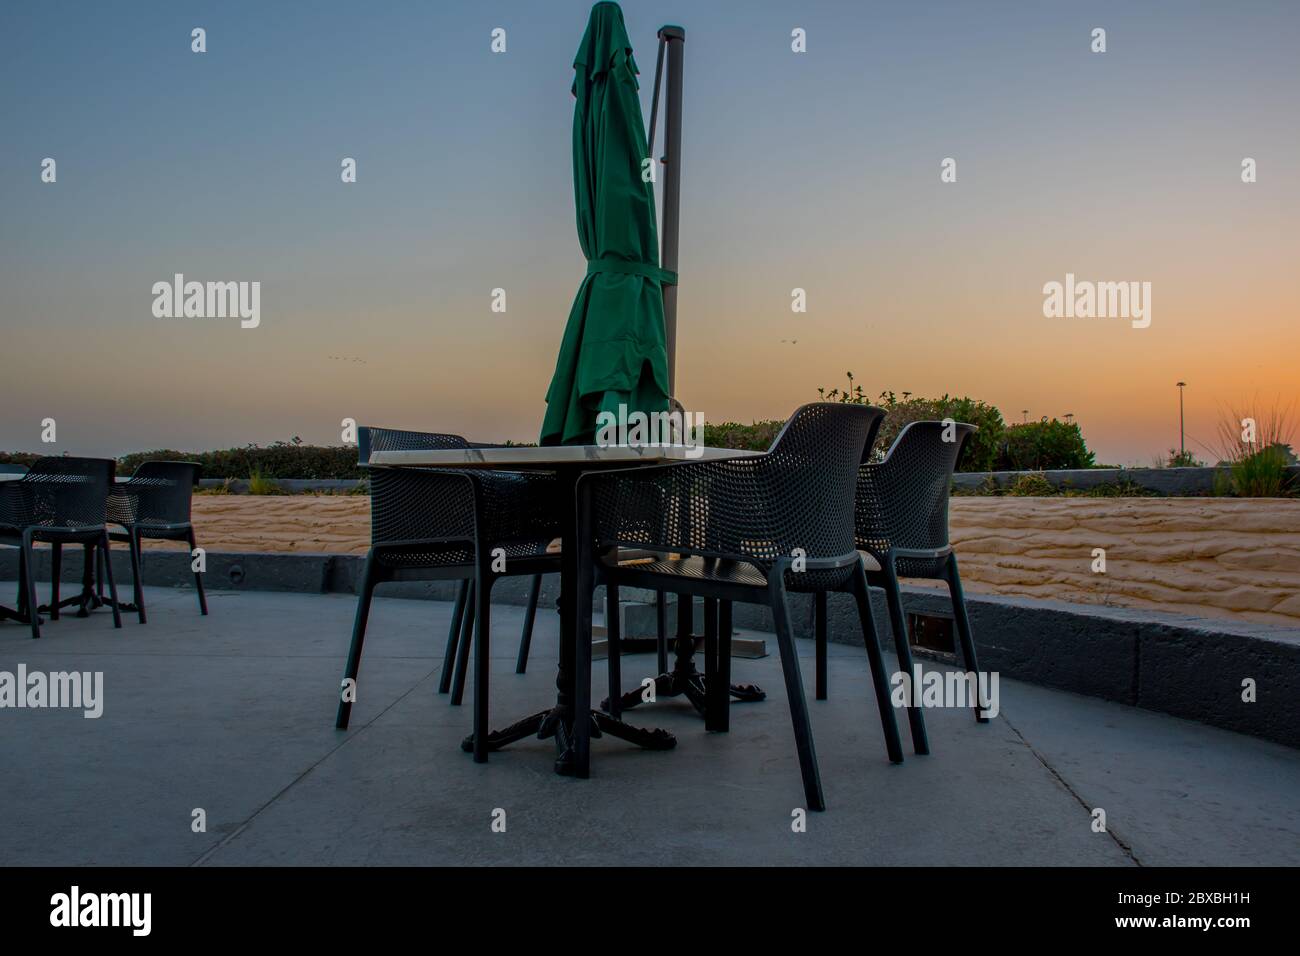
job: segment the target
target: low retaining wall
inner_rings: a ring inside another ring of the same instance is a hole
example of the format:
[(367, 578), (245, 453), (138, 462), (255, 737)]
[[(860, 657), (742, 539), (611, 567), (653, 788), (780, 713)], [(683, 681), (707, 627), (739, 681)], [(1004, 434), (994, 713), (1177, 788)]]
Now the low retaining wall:
[[(1134, 468), (1062, 469), (1039, 472), (1013, 471), (980, 473), (968, 472), (953, 474), (953, 484), (959, 490), (974, 491), (991, 482), (1004, 489), (1026, 474), (1041, 474), (1054, 487), (1087, 490), (1104, 484), (1131, 483), (1163, 495), (1180, 496), (1208, 495), (1213, 493), (1216, 475), (1228, 475), (1231, 471), (1226, 467), (1179, 467), (1175, 468)], [(1288, 469), (1293, 482), (1300, 481), (1300, 466), (1293, 466)]]
[[(1300, 631), (1134, 610), (986, 595), (967, 595), (981, 668), (1008, 677), (1157, 711), (1300, 747)], [(354, 556), (314, 554), (209, 553), (205, 584), (209, 589), (355, 593), (364, 560)], [(150, 586), (190, 587), (189, 558), (185, 552), (147, 552), (143, 579)], [(830, 638), (854, 646), (861, 641), (855, 605), (848, 595), (832, 595), (829, 602)], [(456, 586), (450, 582), (384, 584), (381, 594), (401, 597), (452, 600)], [(905, 587), (907, 611), (943, 615), (950, 609), (944, 592), (925, 588)], [(630, 603), (623, 608), (626, 637), (652, 636), (655, 618), (653, 605)], [(736, 627), (772, 632), (770, 612), (762, 606), (736, 605), (734, 619)], [(811, 636), (814, 610), (809, 595), (792, 595), (791, 610), (796, 634)], [(496, 602), (520, 605), (526, 602), (528, 579), (501, 580), (492, 593)], [(892, 638), (882, 593), (872, 592), (883, 647), (892, 648)], [(17, 578), (17, 550), (0, 548), (0, 581)], [(114, 573), (120, 583), (131, 580), (126, 550), (114, 549)], [(80, 580), (81, 566), (75, 550), (65, 553), (63, 580)], [(544, 578), (541, 608), (553, 607), (558, 593), (557, 575)], [(49, 580), (49, 550), (38, 550), (38, 580)], [(1242, 702), (1242, 682), (1249, 677), (1255, 682), (1257, 701)], [(625, 597), (649, 601), (649, 594), (632, 592)]]
[[(1041, 473), (1052, 486), (1086, 490), (1108, 484), (1131, 483), (1160, 494), (1175, 496), (1195, 496), (1212, 494), (1216, 475), (1230, 473), (1227, 467), (1206, 467), (1058, 469), (1042, 471), (964, 472), (953, 475), (953, 483), (956, 488), (967, 491), (977, 490), (991, 482), (1004, 490), (1026, 475)], [(278, 479), (274, 482), (287, 492), (354, 492), (363, 482), (356, 480), (311, 479)], [(245, 479), (202, 479), (199, 486), (208, 489), (226, 487), (231, 493), (246, 494), (249, 482)], [(1291, 466), (1288, 470), (1293, 482), (1300, 483), (1300, 466)]]

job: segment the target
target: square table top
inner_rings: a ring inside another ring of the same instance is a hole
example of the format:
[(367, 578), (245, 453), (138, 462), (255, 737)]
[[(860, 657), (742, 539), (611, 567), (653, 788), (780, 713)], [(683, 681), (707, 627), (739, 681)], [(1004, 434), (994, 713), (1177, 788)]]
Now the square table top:
[(371, 454), (369, 461), (371, 465), (388, 466), (427, 466), (447, 468), (502, 468), (543, 469), (587, 464), (594, 468), (633, 463), (649, 465), (679, 462), (748, 457), (762, 453), (754, 451), (700, 446), (668, 445), (626, 446), (570, 445), (566, 446), (519, 446), (484, 448), (379, 451)]

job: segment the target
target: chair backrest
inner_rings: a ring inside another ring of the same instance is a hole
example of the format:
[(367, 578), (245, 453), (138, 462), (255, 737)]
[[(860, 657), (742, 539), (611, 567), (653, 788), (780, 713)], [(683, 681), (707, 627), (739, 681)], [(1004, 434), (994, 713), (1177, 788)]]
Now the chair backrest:
[(108, 492), (113, 483), (116, 466), (115, 460), (106, 459), (61, 456), (41, 458), (32, 465), (27, 474), (17, 480), (25, 490), (25, 526), (80, 530), (103, 526), (106, 521), (106, 507)]
[(763, 466), (768, 471), (772, 501), (760, 503), (766, 513), (780, 521), (781, 550), (786, 552), (788, 546), (801, 548), (807, 557), (838, 557), (854, 551), (853, 522), (856, 477), (867, 442), (885, 412), (878, 407), (835, 403), (813, 403), (798, 408), (772, 443)]
[(190, 522), (193, 487), (198, 484), (202, 469), (198, 463), (171, 461), (146, 461), (139, 466), (127, 482), (114, 485), (109, 500), (109, 520), (124, 524), (182, 525)]
[(863, 465), (859, 472), (855, 518), (855, 533), (859, 547), (879, 555), (892, 548), (916, 551), (939, 551), (949, 547), (948, 506), (952, 474), (964, 443), (978, 428), (970, 424), (938, 421), (918, 421), (905, 426), (881, 463)]
[(471, 447), (471, 443), (462, 436), (446, 433), (435, 433), (367, 426), (359, 426), (358, 431), (358, 464), (367, 465), (372, 452), (399, 450), (425, 450), (458, 449)]

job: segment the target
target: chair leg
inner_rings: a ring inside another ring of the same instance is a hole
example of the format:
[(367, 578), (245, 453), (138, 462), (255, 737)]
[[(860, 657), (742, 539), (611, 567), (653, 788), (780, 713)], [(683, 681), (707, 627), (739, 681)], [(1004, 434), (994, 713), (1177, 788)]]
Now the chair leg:
[(719, 606), (719, 615), (717, 667), (715, 678), (721, 690), (718, 700), (718, 712), (715, 716), (715, 732), (729, 732), (729, 719), (731, 671), (732, 621), (732, 601), (722, 599)]
[[(97, 542), (90, 542), (83, 545), (83, 570), (81, 586), (81, 608), (78, 612), (79, 616), (84, 616), (89, 614), (90, 609), (103, 606), (104, 602), (96, 598), (94, 594), (94, 568), (99, 559), (99, 550)], [(85, 600), (88, 593), (92, 597), (90, 601)]]
[(476, 585), (476, 627), (474, 633), (475, 662), (474, 671), (473, 726), (474, 739), (473, 758), (475, 763), (484, 763), (488, 760), (487, 737), (490, 731), (489, 720), (490, 621), (490, 600), (493, 578), (489, 565), (485, 564), (479, 567)]
[(667, 609), (667, 600), (665, 592), (661, 590), (656, 593), (656, 624), (657, 628), (656, 637), (657, 669), (655, 674), (665, 674), (668, 670)]
[(537, 607), (539, 599), (542, 575), (534, 575), (531, 582), (516, 665), (516, 674), (522, 674), (526, 673)]
[(132, 528), (129, 543), (130, 557), (133, 579), (133, 597), (137, 610), (139, 624), (146, 624), (147, 620), (142, 580), (142, 552), (140, 532), (138, 528)]
[(99, 548), (103, 555), (105, 567), (105, 576), (108, 583), (114, 627), (118, 629), (122, 628), (121, 614), (119, 606), (119, 598), (112, 571), (109, 552), (109, 538), (106, 530), (100, 535)]
[(51, 568), (52, 579), (51, 588), (50, 615), (51, 622), (59, 619), (60, 603), (60, 585), (62, 558), (62, 542), (52, 542)]
[(977, 722), (986, 723), (989, 719), (986, 714), (988, 701), (979, 700), (979, 671), (973, 635), (958, 571), (956, 555), (949, 555), (948, 564), (946, 568), (946, 578), (951, 598), (955, 622), (962, 648), (964, 661), (967, 671), (972, 674), (975, 680), (976, 703), (974, 709)]
[(815, 638), (816, 660), (815, 695), (817, 700), (827, 700), (828, 606), (827, 592), (820, 591), (815, 594)]
[(25, 532), (23, 538), (21, 559), (25, 569), (25, 591), (26, 609), (29, 614), (33, 640), (41, 638), (39, 608), (36, 590), (36, 569), (33, 539), (30, 532)]
[(340, 686), (340, 700), (336, 720), (336, 729), (347, 730), (353, 701), (343, 696), (342, 689), (352, 681), (355, 698), (355, 683), (357, 678), (374, 588), (376, 587), (377, 567), (372, 554), (366, 560), (354, 623), (354, 628), (343, 680)]
[[(894, 562), (891, 556), (887, 555), (882, 562), (882, 582), (886, 595), (899, 668), (907, 677), (909, 687), (915, 678), (901, 597), (901, 591)], [(914, 753), (924, 755), (929, 753), (928, 738), (922, 710), (914, 706), (910, 694), (905, 703)]]
[(718, 672), (718, 600), (714, 598), (704, 598), (704, 630), (705, 684), (706, 697), (705, 708), (705, 731), (717, 731), (718, 715), (721, 710), (720, 695), (729, 696), (728, 689), (722, 684)]
[[(195, 583), (201, 615), (206, 617), (208, 610), (203, 581), (203, 576), (202, 572), (195, 571), (194, 574)], [(188, 542), (190, 547), (191, 561), (193, 560), (193, 552), (197, 547), (195, 534), (192, 525), (188, 531)]]
[(621, 715), (621, 698), (622, 692), (621, 669), (621, 620), (619, 610), (619, 590), (617, 581), (611, 578), (606, 581), (606, 616), (609, 713), (612, 718), (618, 720)]
[(778, 566), (769, 578), (769, 601), (773, 612), (777, 638), (805, 793), (809, 810), (823, 811), (825, 806), (808, 711), (791, 627), (783, 580), (783, 570)]
[(466, 611), (467, 600), (470, 583), (468, 579), (464, 579), (459, 582), (451, 618), (437, 692), (445, 695), (450, 689), (464, 615)]
[(468, 668), (469, 656), (472, 645), (476, 619), (476, 595), (477, 585), (471, 580), (467, 596), (466, 611), (457, 652), (450, 701), (451, 706), (460, 706), (462, 703)]
[(863, 637), (870, 665), (881, 725), (884, 732), (889, 759), (895, 763), (903, 763), (903, 752), (894, 708), (891, 701), (891, 691), (880, 647), (879, 636), (864, 570), (860, 565), (855, 574), (852, 586), (857, 605)]
[(103, 566), (103, 562), (102, 558), (97, 547), (92, 548), (95, 571), (96, 591), (96, 597), (100, 604), (104, 604), (105, 593), (104, 589)]

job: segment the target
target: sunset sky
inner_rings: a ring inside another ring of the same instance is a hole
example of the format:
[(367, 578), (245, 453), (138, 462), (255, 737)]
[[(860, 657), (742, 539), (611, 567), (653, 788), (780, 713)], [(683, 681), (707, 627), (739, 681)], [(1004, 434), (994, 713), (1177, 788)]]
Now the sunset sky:
[[(1100, 462), (1146, 464), (1178, 442), (1178, 380), (1187, 380), (1188, 433), (1211, 445), (1222, 405), (1296, 400), (1300, 330), (1300, 5), (1293, 2), (912, 2), (623, 2), (649, 106), (658, 26), (677, 22), (687, 28), (678, 361), (678, 397), (712, 422), (782, 417), (851, 370), (869, 392), (960, 393), (998, 405), (1009, 419), (1073, 413)], [(112, 454), (163, 447), (193, 450), (291, 438), (337, 445), (340, 420), (462, 433), (481, 440), (535, 440), (565, 319), (585, 267), (575, 234), (570, 150), (572, 62), (590, 2), (468, 2), (3, 4), (0, 19), (0, 449)], [(180, 272), (190, 280), (261, 281), (261, 326), (242, 330), (237, 319), (156, 319), (151, 286)], [(1151, 282), (1152, 326), (1134, 330), (1126, 319), (1045, 319), (1042, 287), (1070, 273), (1082, 280)], [(41, 446), (41, 419), (57, 419), (58, 443)], [(358, 183), (340, 182), (342, 158), (357, 159)], [(191, 28), (207, 29), (207, 53), (191, 53)], [(792, 288), (807, 290), (807, 314), (790, 311)], [(1090, 52), (1092, 28), (1107, 30), (1107, 53)], [(939, 182), (943, 158), (956, 158), (957, 182)], [(1258, 182), (1241, 182), (1242, 158), (1257, 160)], [(507, 30), (507, 53), (490, 52), (493, 28)], [(790, 51), (793, 28), (807, 30), (807, 53)], [(57, 160), (57, 183), (41, 182), (43, 158)], [(507, 290), (506, 313), (490, 311), (494, 287)]]

